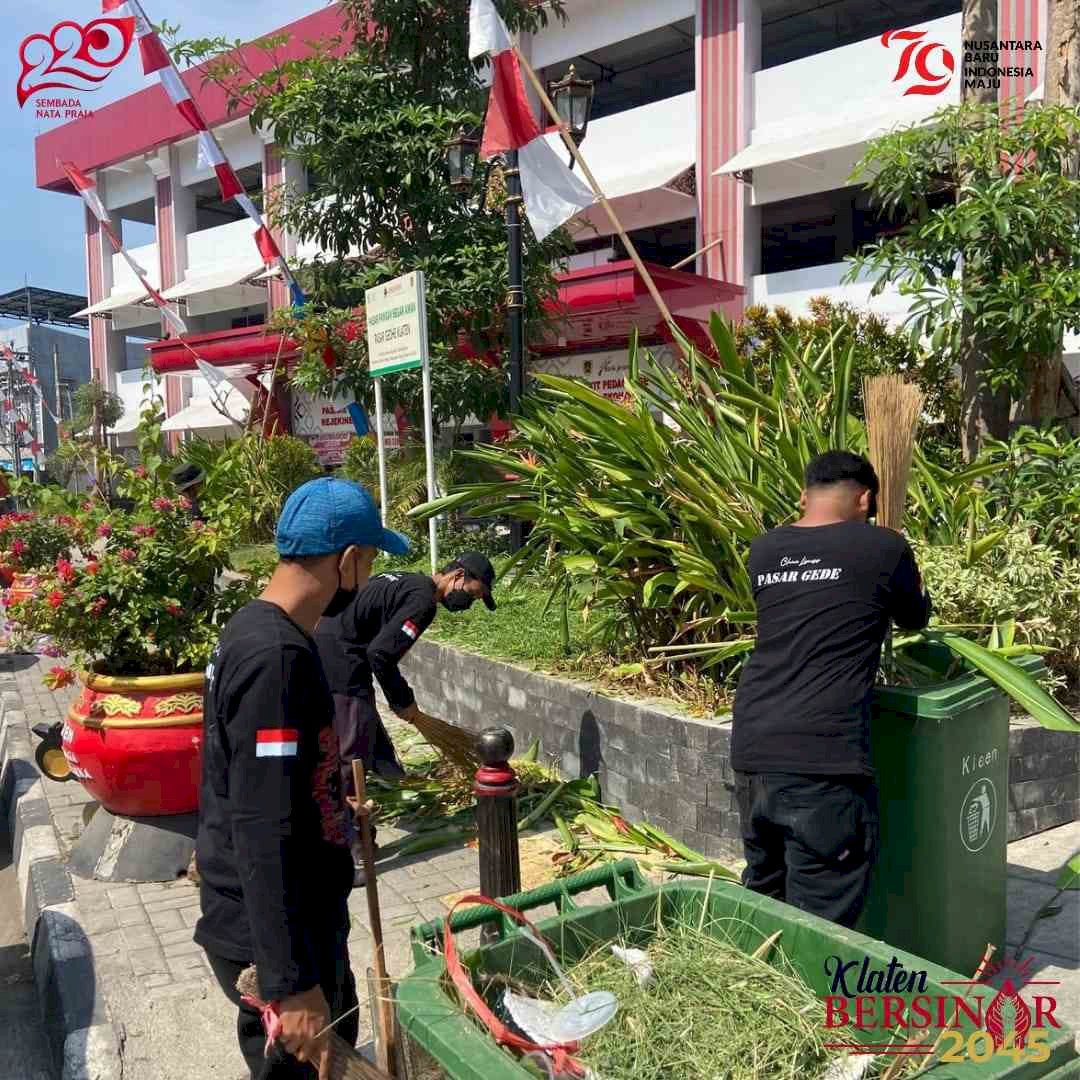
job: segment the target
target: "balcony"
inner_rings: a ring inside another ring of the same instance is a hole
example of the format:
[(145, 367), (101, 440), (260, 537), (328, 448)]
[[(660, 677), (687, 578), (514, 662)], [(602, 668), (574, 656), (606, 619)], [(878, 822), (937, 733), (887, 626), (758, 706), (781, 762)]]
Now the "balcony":
[[(908, 72), (897, 81), (901, 55), (910, 42), (898, 40), (890, 49), (875, 37), (757, 72), (753, 77), (753, 121), (749, 145), (721, 168), (723, 173), (752, 172), (754, 203), (762, 204), (843, 187), (870, 140), (893, 129), (920, 122), (944, 106), (958, 103), (961, 84), (961, 16), (957, 13), (908, 28), (926, 33), (909, 59)], [(942, 49), (950, 51), (956, 71), (949, 74)], [(934, 93), (907, 93), (916, 86), (932, 86)], [(920, 61), (933, 79), (927, 80), (915, 70)]]
[(907, 316), (909, 303), (892, 284), (878, 296), (871, 297), (872, 281), (865, 276), (850, 284), (841, 284), (850, 264), (842, 262), (779, 273), (755, 276), (752, 282), (750, 299), (753, 304), (787, 308), (795, 316), (809, 315), (809, 300), (822, 295), (836, 302), (846, 302), (860, 309), (869, 310), (898, 326)]
[(254, 241), (256, 226), (248, 218), (187, 234), (187, 266), (182, 281), (162, 292), (166, 299), (184, 302), (186, 314), (194, 316), (266, 304), (266, 284), (249, 284), (250, 280), (264, 271), (265, 267)]
[[(112, 257), (112, 288), (108, 296), (82, 310), (77, 314), (86, 315), (110, 316), (113, 330), (124, 331), (129, 329), (155, 326), (161, 321), (157, 309), (146, 304), (147, 298), (146, 290), (126, 261), (115, 252)], [(158, 287), (160, 282), (158, 247), (155, 243), (130, 249), (129, 254), (138, 265), (145, 270), (148, 279), (154, 287)]]

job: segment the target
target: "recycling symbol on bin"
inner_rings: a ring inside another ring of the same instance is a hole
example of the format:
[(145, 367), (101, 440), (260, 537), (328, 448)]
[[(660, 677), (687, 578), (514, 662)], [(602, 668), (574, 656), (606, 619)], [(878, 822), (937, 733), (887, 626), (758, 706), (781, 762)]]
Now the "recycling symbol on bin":
[(963, 801), (961, 809), (960, 827), (961, 839), (966, 849), (974, 854), (980, 851), (987, 845), (993, 833), (997, 818), (998, 804), (996, 788), (989, 778), (980, 778), (971, 785)]

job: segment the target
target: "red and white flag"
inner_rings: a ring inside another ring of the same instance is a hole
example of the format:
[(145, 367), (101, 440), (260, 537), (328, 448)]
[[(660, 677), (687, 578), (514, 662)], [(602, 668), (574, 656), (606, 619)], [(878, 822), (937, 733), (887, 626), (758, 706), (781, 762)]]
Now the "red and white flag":
[(298, 752), (298, 729), (263, 729), (256, 732), (256, 757), (296, 757)]
[(266, 266), (278, 265), (286, 283), (291, 287), (296, 285), (295, 280), (261, 214), (246, 194), (219, 141), (210, 129), (198, 105), (145, 13), (139, 0), (102, 0), (103, 11), (134, 17), (144, 74), (157, 74), (168, 97), (185, 121), (198, 136), (198, 162), (213, 170), (218, 180), (222, 201), (235, 200), (256, 225), (255, 244)]
[(568, 220), (595, 203), (596, 195), (580, 177), (576, 176), (544, 137), (526, 95), (519, 59), (508, 30), (490, 0), (470, 0), (470, 59), (488, 54), (493, 66), (493, 81), (487, 110), (481, 154), (484, 158), (510, 150), (517, 150), (525, 210), (537, 239), (542, 240)]
[(127, 263), (140, 282), (150, 298), (159, 309), (163, 318), (178, 335), (187, 334), (187, 325), (148, 280), (147, 271), (135, 261), (123, 245), (122, 240), (113, 227), (109, 214), (97, 193), (94, 179), (81, 171), (72, 162), (60, 162), (61, 166), (70, 181), (99, 222), (101, 229), (109, 239), (114, 249)]

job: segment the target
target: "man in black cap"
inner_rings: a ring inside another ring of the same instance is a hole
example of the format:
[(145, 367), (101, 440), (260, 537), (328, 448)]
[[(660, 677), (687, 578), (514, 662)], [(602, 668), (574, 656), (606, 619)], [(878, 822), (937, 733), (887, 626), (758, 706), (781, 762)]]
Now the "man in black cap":
[(189, 514), (193, 521), (205, 521), (198, 499), (206, 479), (205, 470), (192, 463), (185, 463), (172, 470), (170, 477), (176, 490), (190, 501)]
[(349, 797), (354, 795), (350, 762), (359, 758), (367, 769), (388, 777), (404, 774), (374, 702), (374, 679), (378, 682), (394, 713), (407, 721), (419, 714), (414, 693), (398, 668), (400, 661), (435, 618), (438, 603), (451, 612), (467, 611), (477, 599), (482, 601), (490, 611), (496, 608), (492, 595), (495, 573), (491, 562), (480, 553), (466, 552), (433, 575), (392, 571), (374, 576), (342, 614), (320, 620), (314, 637), (335, 703), (335, 728), (341, 750), (343, 784)]

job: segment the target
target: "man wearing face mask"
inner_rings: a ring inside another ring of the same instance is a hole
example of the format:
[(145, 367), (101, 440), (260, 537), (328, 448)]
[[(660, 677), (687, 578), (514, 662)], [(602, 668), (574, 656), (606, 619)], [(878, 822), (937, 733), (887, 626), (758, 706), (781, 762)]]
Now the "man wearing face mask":
[(492, 595), (495, 573), (491, 562), (480, 553), (466, 552), (435, 574), (392, 572), (376, 575), (341, 615), (320, 621), (315, 637), (335, 702), (335, 726), (342, 753), (342, 781), (348, 795), (352, 795), (351, 761), (359, 758), (367, 769), (385, 776), (403, 776), (403, 771), (374, 703), (374, 683), (376, 679), (394, 713), (408, 721), (419, 713), (413, 691), (399, 669), (399, 663), (435, 618), (439, 604), (452, 613), (468, 610), (478, 599), (490, 610), (496, 610)]
[[(329, 1044), (324, 1029), (356, 1004), (355, 984), (349, 965), (347, 900), (354, 876), (340, 782), (340, 755), (333, 727), (334, 706), (312, 635), (323, 614), (344, 611), (367, 581), (377, 549), (405, 555), (408, 539), (383, 527), (371, 496), (357, 484), (325, 476), (302, 485), (287, 500), (277, 527), (278, 566), (261, 595), (238, 611), (225, 627), (206, 670), (200, 815), (197, 848), (202, 913), (194, 934), (227, 998), (238, 1006), (237, 1039), (254, 1080), (324, 1080), (329, 1071)], [(235, 987), (239, 973), (254, 962), (262, 1001), (276, 1004), (281, 1020), (281, 1036), (264, 1059), (264, 1033), (260, 1011), (242, 1002)], [(359, 1023), (354, 1012), (334, 1029), (354, 1043)]]
[(890, 619), (904, 630), (920, 630), (929, 620), (930, 606), (911, 548), (899, 533), (867, 523), (875, 514), (879, 482), (871, 463), (862, 456), (834, 449), (815, 458), (807, 465), (800, 520), (758, 536), (751, 546), (748, 571), (757, 609), (757, 643), (743, 671), (735, 699), (731, 757), (747, 865), (743, 885), (845, 926), (853, 926), (862, 910), (877, 849), (877, 793), (870, 758), (869, 717), (870, 700)]

